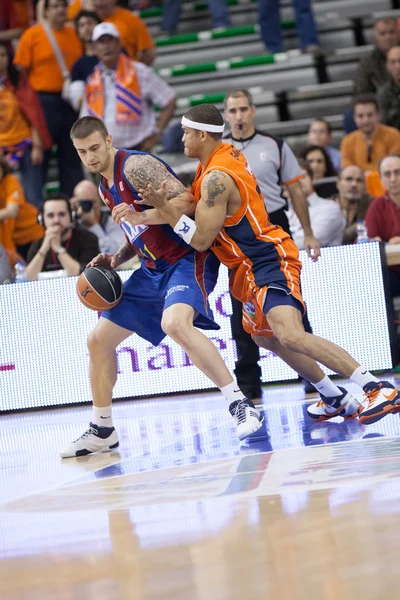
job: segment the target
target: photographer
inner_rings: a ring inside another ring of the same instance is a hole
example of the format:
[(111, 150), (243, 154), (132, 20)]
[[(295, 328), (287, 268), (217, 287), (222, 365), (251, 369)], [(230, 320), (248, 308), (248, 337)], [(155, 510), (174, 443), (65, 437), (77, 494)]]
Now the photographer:
[(55, 193), (48, 196), (44, 201), (39, 215), (39, 219), (45, 227), (45, 236), (31, 244), (27, 258), (28, 265), (26, 270), (29, 281), (38, 279), (39, 273), (57, 271), (59, 275), (71, 276), (78, 275), (99, 252), (98, 240), (96, 236), (80, 227), (73, 222), (69, 198), (61, 193)]
[(123, 241), (124, 235), (120, 227), (112, 220), (110, 212), (102, 210), (102, 202), (99, 196), (97, 186), (92, 182), (88, 180), (84, 180), (75, 186), (74, 191), (74, 195), (71, 201), (71, 207), (74, 212), (79, 224), (86, 228), (97, 236), (100, 250), (100, 252), (115, 254)]

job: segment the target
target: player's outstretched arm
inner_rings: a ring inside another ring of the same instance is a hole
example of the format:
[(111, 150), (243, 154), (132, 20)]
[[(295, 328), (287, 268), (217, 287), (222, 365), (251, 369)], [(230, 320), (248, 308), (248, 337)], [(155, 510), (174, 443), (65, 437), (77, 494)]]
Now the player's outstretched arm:
[[(163, 182), (165, 182), (165, 193), (166, 199), (174, 205), (182, 214), (193, 215), (195, 210), (195, 202), (192, 195), (179, 180), (170, 173), (163, 163), (149, 155), (135, 155), (130, 157), (125, 161), (124, 174), (133, 187), (137, 190), (144, 188), (150, 183), (156, 191), (160, 189)], [(157, 209), (152, 209), (135, 214), (140, 215), (140, 224), (154, 225), (159, 224), (163, 224), (167, 222), (160, 214)]]
[(167, 201), (166, 196), (163, 192), (164, 182), (158, 191), (150, 184), (145, 188), (138, 191), (144, 203), (157, 207), (164, 218), (185, 241), (197, 250), (203, 251), (209, 248), (222, 228), (226, 216), (229, 198), (234, 190), (235, 184), (232, 178), (224, 172), (218, 171), (212, 171), (205, 176), (202, 182), (201, 197), (196, 208), (195, 221), (184, 215), (172, 203)]

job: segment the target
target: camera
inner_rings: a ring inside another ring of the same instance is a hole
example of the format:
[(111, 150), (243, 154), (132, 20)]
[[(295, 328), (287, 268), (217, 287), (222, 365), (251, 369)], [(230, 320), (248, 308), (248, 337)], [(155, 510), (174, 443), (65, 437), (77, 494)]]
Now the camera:
[(78, 205), (80, 206), (83, 213), (88, 213), (92, 210), (94, 202), (93, 200), (83, 199), (79, 200), (78, 201)]

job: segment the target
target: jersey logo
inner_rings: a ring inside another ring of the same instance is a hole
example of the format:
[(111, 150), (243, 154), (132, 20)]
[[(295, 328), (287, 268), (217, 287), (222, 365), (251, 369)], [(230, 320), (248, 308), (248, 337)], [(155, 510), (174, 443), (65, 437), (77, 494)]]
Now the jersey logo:
[(243, 305), (244, 310), (248, 316), (252, 319), (254, 319), (256, 315), (256, 310), (255, 306), (253, 302), (244, 302)]
[(119, 187), (121, 191), (124, 191), (123, 181), (120, 181), (119, 183)]

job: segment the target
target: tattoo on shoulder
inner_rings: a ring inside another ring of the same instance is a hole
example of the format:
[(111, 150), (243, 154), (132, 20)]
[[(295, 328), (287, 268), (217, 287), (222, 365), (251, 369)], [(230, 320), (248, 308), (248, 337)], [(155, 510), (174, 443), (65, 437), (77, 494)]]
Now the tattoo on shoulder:
[(183, 184), (176, 179), (159, 160), (149, 155), (139, 155), (132, 155), (126, 160), (124, 170), (124, 175), (136, 190), (145, 188), (150, 183), (157, 190), (161, 187), (162, 181), (168, 180), (168, 188), (167, 199), (169, 200), (187, 191)]
[(225, 193), (226, 187), (223, 180), (226, 179), (226, 175), (220, 171), (216, 172), (216, 171), (210, 174), (207, 179), (204, 185), (207, 191), (208, 197), (206, 201), (207, 206), (212, 207), (215, 205), (215, 198), (219, 195)]

